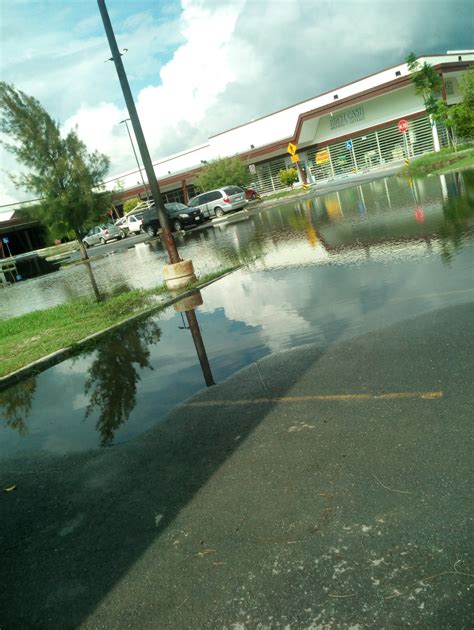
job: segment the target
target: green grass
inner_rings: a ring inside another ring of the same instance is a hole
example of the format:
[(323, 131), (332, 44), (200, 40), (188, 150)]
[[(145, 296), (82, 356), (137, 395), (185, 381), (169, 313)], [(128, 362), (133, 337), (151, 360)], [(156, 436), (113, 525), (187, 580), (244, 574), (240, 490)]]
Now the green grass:
[[(165, 285), (151, 289), (126, 291), (117, 295), (112, 295), (100, 302), (87, 298), (80, 299), (44, 310), (36, 311), (0, 322), (0, 378), (56, 351), (77, 344), (90, 335), (104, 330), (109, 327), (125, 321), (131, 317), (155, 308), (164, 308), (165, 304), (157, 305), (153, 297), (162, 294), (169, 295)], [(232, 267), (208, 274), (200, 278), (186, 290), (198, 287), (233, 270), (237, 267)]]
[(449, 148), (440, 151), (427, 154), (415, 159), (406, 167), (402, 170), (402, 174), (413, 176), (423, 176), (432, 173), (444, 172), (451, 169), (474, 164), (474, 147), (466, 148), (460, 147), (456, 152)]
[[(454, 167), (456, 169), (470, 166), (474, 166), (474, 151), (473, 154), (465, 157), (454, 163)], [(447, 172), (453, 169), (453, 164), (448, 167), (444, 167), (435, 171), (436, 174), (442, 174)]]

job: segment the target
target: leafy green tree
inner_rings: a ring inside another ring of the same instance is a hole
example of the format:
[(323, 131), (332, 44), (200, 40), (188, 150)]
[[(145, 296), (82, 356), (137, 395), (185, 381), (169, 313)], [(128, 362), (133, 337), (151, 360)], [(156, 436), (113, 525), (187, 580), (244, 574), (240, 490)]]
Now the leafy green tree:
[(460, 86), (463, 99), (459, 104), (448, 106), (446, 102), (438, 97), (442, 84), (442, 78), (430, 64), (425, 63), (421, 66), (413, 52), (406, 59), (411, 78), (415, 86), (415, 92), (423, 97), (426, 109), (434, 121), (443, 123), (448, 131), (448, 136), (452, 144), (456, 149), (456, 138), (454, 132), (460, 138), (469, 138), (474, 136), (474, 69), (468, 70), (461, 79)]
[(249, 173), (248, 169), (242, 162), (238, 156), (217, 159), (207, 165), (196, 178), (195, 185), (199, 192), (203, 192), (228, 185), (235, 185), (243, 187), (247, 186), (249, 179)]
[(463, 99), (461, 103), (455, 105), (450, 108), (452, 124), (458, 136), (462, 138), (474, 138), (474, 69), (469, 69), (460, 80), (460, 88)]
[(128, 200), (124, 203), (123, 208), (124, 215), (125, 215), (134, 210), (136, 206), (140, 203), (141, 203), (141, 199), (139, 197), (135, 197), (133, 198)]
[(415, 87), (416, 94), (421, 95), (424, 101), (426, 110), (431, 116), (437, 112), (438, 100), (438, 95), (442, 86), (442, 78), (434, 68), (425, 61), (422, 66), (416, 57), (415, 53), (411, 52), (407, 57), (406, 62), (410, 73), (410, 77)]
[(66, 234), (72, 230), (80, 245), (83, 258), (87, 258), (87, 253), (81, 239), (86, 228), (105, 215), (110, 206), (110, 195), (104, 191), (102, 182), (109, 168), (109, 159), (104, 155), (97, 152), (89, 153), (75, 130), (71, 130), (65, 137), (61, 136), (58, 122), (54, 121), (37, 100), (5, 82), (0, 82), (0, 130), (12, 140), (12, 144), (2, 143), (26, 170), (20, 175), (11, 177), (16, 185), (40, 197), (40, 215), (43, 222), (56, 234)]
[(287, 169), (283, 169), (279, 171), (278, 176), (282, 185), (287, 186), (291, 186), (298, 181), (298, 175), (296, 169), (292, 168)]

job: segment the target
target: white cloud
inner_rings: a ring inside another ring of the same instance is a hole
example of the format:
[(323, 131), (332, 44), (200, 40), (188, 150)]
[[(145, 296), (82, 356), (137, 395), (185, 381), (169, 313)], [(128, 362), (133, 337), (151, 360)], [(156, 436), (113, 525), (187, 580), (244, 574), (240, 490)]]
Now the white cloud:
[[(412, 49), (418, 52), (436, 52), (469, 45), (470, 2), (425, 3), (421, 2), (328, 2), (324, 1), (258, 2), (247, 0), (182, 0), (180, 8), (171, 2), (161, 10), (161, 3), (138, 2), (108, 6), (120, 49), (129, 48), (123, 58), (152, 157), (156, 159), (205, 141), (209, 135), (286, 106), (398, 62)], [(66, 130), (77, 123), (80, 135), (91, 149), (98, 149), (111, 157), (111, 176), (135, 167), (126, 130), (116, 124), (127, 116), (114, 65), (106, 60), (110, 54), (96, 7), (80, 4), (61, 5), (60, 10), (30, 2), (9, 4), (2, 32), (4, 57), (3, 78), (38, 98), (55, 119), (61, 120)], [(19, 196), (9, 184), (4, 184), (1, 204)], [(39, 19), (47, 28), (38, 28)]]

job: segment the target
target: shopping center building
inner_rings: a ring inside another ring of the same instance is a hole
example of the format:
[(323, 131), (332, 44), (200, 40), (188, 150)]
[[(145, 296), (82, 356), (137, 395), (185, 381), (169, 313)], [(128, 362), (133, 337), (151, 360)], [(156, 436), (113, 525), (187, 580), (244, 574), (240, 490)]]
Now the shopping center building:
[[(153, 163), (155, 172), (166, 201), (185, 201), (194, 194), (193, 182), (200, 171), (206, 164), (218, 158), (237, 155), (249, 169), (249, 179), (262, 194), (277, 191), (283, 187), (278, 178), (279, 171), (295, 165), (287, 151), (288, 143), (296, 144), (300, 167), (300, 180), (306, 176), (309, 183), (326, 181), (399, 163), (427, 152), (439, 150), (448, 143), (446, 129), (431, 123), (422, 97), (416, 94), (405, 62), (325, 93), (210, 137), (206, 143)], [(464, 51), (451, 51), (446, 54), (419, 57), (419, 64), (426, 62), (434, 67), (443, 80), (441, 94), (449, 106), (461, 101), (460, 78), (470, 67), (474, 67), (474, 50)], [(107, 181), (108, 188), (113, 189), (120, 179), (124, 190), (117, 196), (116, 205), (120, 205), (129, 198), (139, 196), (146, 198), (147, 194), (141, 181), (141, 175), (136, 169)], [(406, 131), (400, 131), (400, 120), (406, 121)]]

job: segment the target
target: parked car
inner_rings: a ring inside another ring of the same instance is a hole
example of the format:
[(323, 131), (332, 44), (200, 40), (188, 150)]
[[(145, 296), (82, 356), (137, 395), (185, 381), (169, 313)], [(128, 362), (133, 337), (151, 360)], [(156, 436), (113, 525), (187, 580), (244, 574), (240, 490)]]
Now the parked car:
[[(180, 202), (173, 202), (169, 203), (165, 203), (164, 206), (171, 223), (172, 230), (177, 231), (198, 225), (204, 222), (204, 218), (200, 210), (192, 209)], [(143, 215), (142, 230), (151, 236), (155, 236), (160, 228), (160, 224), (155, 206), (145, 210)]]
[(87, 234), (83, 239), (83, 242), (86, 248), (90, 247), (97, 244), (106, 244), (109, 240), (120, 239), (123, 237), (122, 231), (117, 226), (110, 224), (104, 224), (102, 225), (91, 228)]
[(137, 212), (129, 213), (129, 214), (115, 222), (115, 226), (120, 228), (125, 236), (130, 233), (136, 234), (140, 233), (141, 229), (143, 215), (143, 211), (139, 211)]
[(189, 201), (189, 208), (202, 210), (201, 211), (205, 217), (210, 217), (214, 216), (221, 217), (227, 212), (244, 208), (248, 203), (244, 190), (237, 186), (227, 186), (222, 188), (202, 193), (195, 197)]

